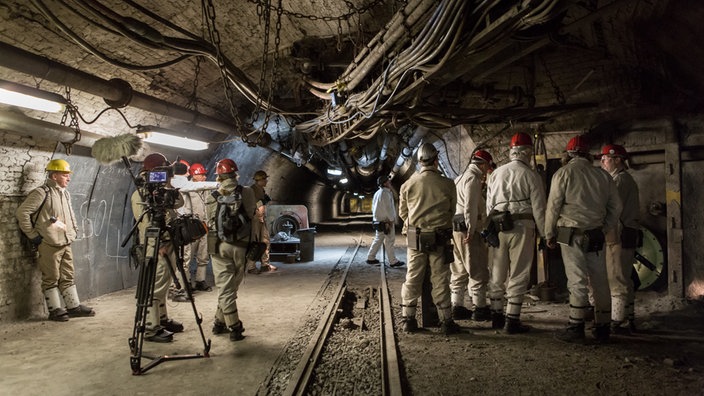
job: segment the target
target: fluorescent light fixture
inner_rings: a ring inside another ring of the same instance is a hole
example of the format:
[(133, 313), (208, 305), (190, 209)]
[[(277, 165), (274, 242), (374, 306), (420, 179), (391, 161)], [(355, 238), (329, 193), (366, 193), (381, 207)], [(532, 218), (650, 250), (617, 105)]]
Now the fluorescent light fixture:
[(142, 135), (144, 141), (149, 143), (196, 151), (204, 150), (208, 148), (208, 143), (193, 139), (172, 135), (173, 132), (163, 128), (151, 126), (141, 126), (137, 128), (137, 133)]
[(343, 178), (338, 181), (342, 184), (346, 184), (348, 181), (348, 179), (347, 178)]
[(342, 170), (333, 168), (328, 168), (327, 171), (328, 174), (334, 176), (341, 176), (342, 174)]
[(0, 103), (48, 112), (54, 112), (56, 113), (64, 111), (67, 100), (61, 95), (18, 84), (0, 79)]

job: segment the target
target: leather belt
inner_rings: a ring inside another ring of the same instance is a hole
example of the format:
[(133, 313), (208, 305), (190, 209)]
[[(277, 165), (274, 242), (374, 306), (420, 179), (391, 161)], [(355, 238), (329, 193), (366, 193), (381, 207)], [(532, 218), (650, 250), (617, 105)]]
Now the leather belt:
[(515, 220), (534, 220), (534, 218), (532, 214), (528, 213), (525, 213), (521, 214), (511, 214), (511, 217)]

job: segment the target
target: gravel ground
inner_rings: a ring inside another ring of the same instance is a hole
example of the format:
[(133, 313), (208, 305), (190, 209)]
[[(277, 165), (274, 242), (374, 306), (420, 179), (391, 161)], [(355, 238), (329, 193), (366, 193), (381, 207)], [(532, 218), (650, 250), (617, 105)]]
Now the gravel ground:
[[(453, 395), (477, 393), (485, 395), (561, 395), (573, 393), (587, 395), (704, 395), (704, 312), (704, 303), (678, 300), (656, 292), (638, 292), (636, 301), (639, 332), (631, 336), (612, 336), (610, 344), (595, 345), (588, 332), (586, 345), (567, 344), (554, 339), (554, 334), (564, 328), (568, 313), (567, 295), (558, 293), (556, 302), (546, 302), (530, 295), (524, 304), (522, 320), (531, 327), (531, 333), (509, 336), (491, 328), (489, 322), (459, 321), (463, 332), (448, 337), (441, 334), (438, 328), (427, 328), (411, 335), (400, 331), (400, 289), (405, 276), (405, 268), (388, 269), (387, 275), (392, 301), (405, 390), (407, 395)], [(378, 318), (376, 289), (379, 285), (379, 267), (365, 264), (366, 250), (362, 249), (352, 268), (348, 284), (347, 305), (353, 308), (344, 309), (315, 376), (315, 384), (307, 393), (313, 395), (359, 395), (380, 394), (379, 339), (378, 323), (370, 318)], [(296, 366), (298, 349), (304, 348), (329, 300), (324, 290), (333, 288), (336, 281), (322, 287), (319, 302), (310, 307), (310, 319), (290, 344), (278, 366)], [(275, 380), (266, 387), (269, 395), (278, 395), (281, 391)], [(276, 367), (282, 382), (293, 369)], [(400, 260), (406, 259), (403, 249), (397, 248)], [(359, 300), (367, 300), (363, 308), (359, 308)]]

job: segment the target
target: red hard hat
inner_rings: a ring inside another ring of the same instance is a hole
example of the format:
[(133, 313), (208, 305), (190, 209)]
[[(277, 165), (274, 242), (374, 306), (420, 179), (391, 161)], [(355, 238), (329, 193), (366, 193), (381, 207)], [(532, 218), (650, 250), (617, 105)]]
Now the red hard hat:
[(221, 175), (219, 174), (224, 174), (233, 173), (239, 170), (236, 164), (233, 160), (229, 159), (223, 159), (218, 162), (216, 166), (216, 174)]
[(530, 136), (526, 133), (522, 132), (517, 132), (519, 133), (514, 134), (511, 140), (510, 144), (510, 148), (522, 146), (533, 146), (532, 140)]
[(492, 158), (491, 154), (484, 150), (476, 150), (472, 156), (472, 160), (477, 159), (479, 159), (489, 163), (493, 162), (493, 158)]
[(585, 136), (579, 135), (570, 139), (566, 147), (566, 152), (570, 152), (589, 153), (589, 144)]
[(207, 171), (203, 165), (199, 163), (195, 163), (190, 167), (189, 171), (192, 176), (195, 175), (202, 175), (207, 174)]
[(149, 171), (157, 167), (166, 166), (170, 165), (168, 161), (164, 155), (160, 153), (153, 153), (148, 155), (144, 158), (143, 165), (143, 171)]
[(607, 155), (613, 157), (617, 157), (626, 158), (628, 154), (626, 150), (623, 146), (619, 145), (609, 144), (611, 145), (606, 145), (602, 147), (601, 155)]

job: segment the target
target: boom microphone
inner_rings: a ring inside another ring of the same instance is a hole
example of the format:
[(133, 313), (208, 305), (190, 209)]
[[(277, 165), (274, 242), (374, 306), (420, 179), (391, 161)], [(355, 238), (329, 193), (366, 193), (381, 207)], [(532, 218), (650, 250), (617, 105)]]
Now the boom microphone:
[(118, 136), (102, 138), (96, 141), (93, 145), (91, 155), (98, 161), (104, 164), (108, 164), (137, 154), (142, 147), (142, 139), (136, 135), (132, 134), (123, 134)]

